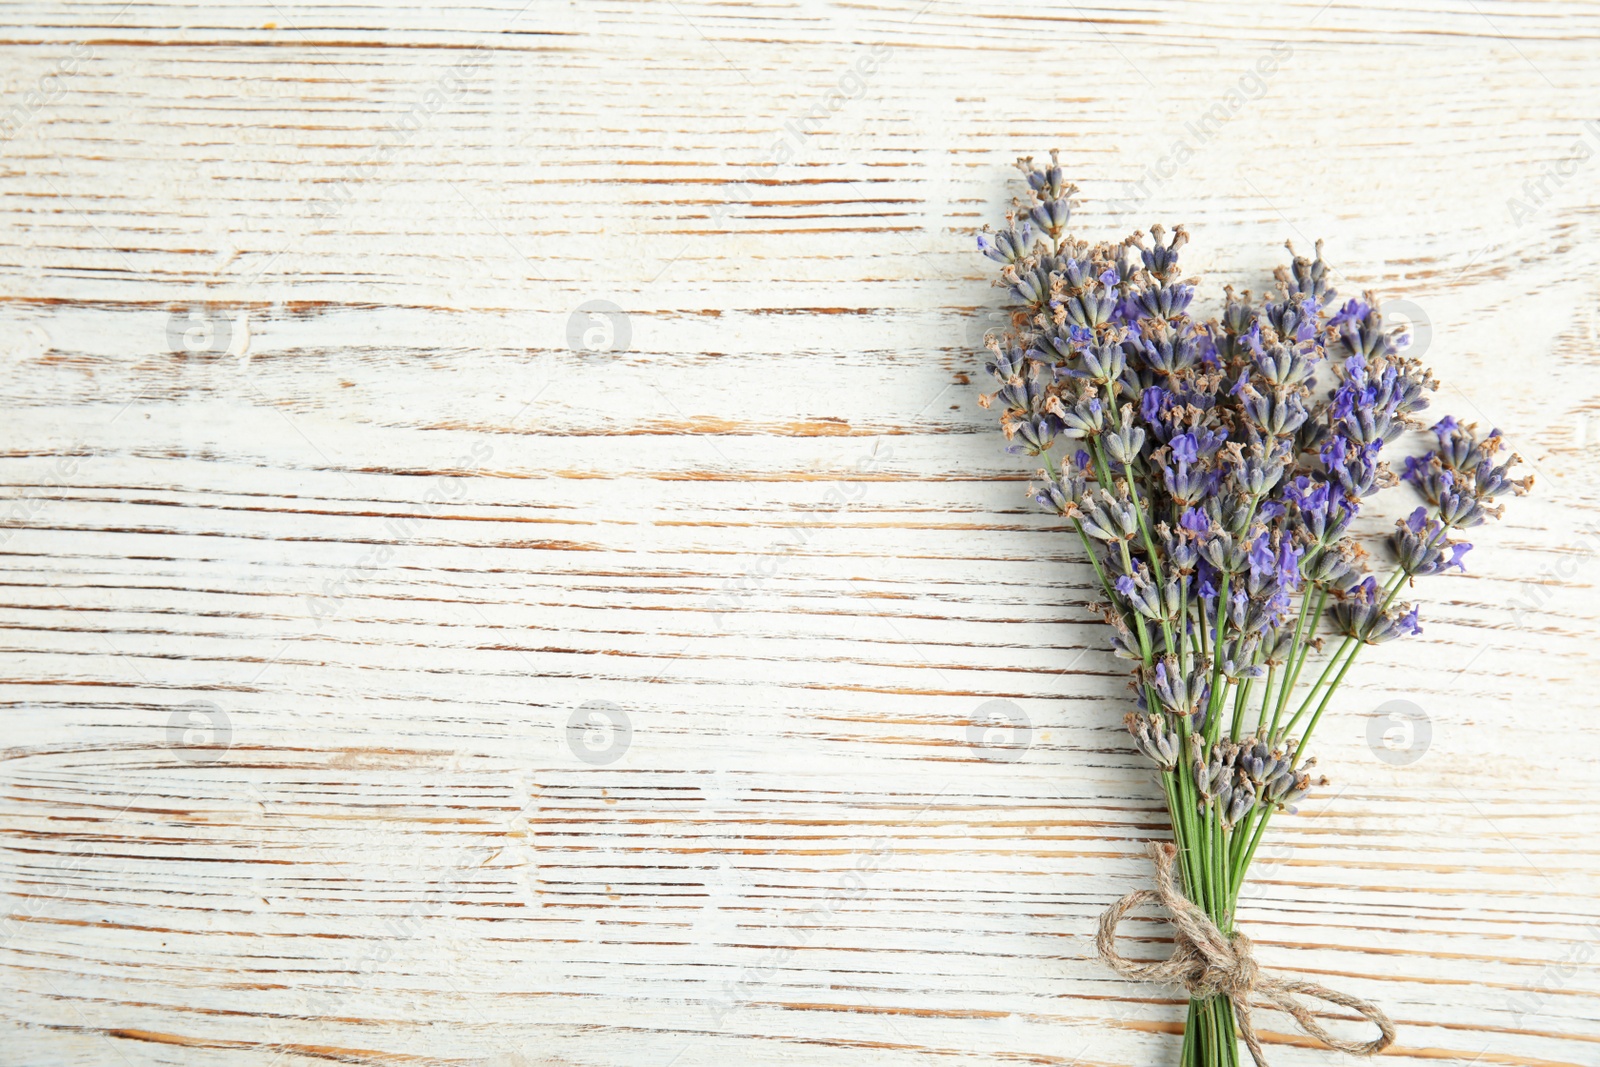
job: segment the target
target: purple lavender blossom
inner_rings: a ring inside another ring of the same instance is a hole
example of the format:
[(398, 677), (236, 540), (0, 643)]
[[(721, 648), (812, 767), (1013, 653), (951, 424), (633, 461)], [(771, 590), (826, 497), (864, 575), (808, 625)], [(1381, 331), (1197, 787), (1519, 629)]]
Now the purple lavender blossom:
[[(1018, 161), (1026, 189), (1002, 228), (979, 235), (979, 251), (998, 265), (1000, 286), (1014, 305), (1014, 331), (992, 343), (987, 369), (996, 384), (980, 403), (997, 409), (1010, 451), (1038, 457), (1043, 470), (1028, 495), (1077, 535), (1102, 590), (1112, 652), (1132, 665), (1134, 711), (1125, 719), (1136, 748), (1161, 767), (1179, 838), (1199, 810), (1199, 838), (1181, 841), (1186, 853), (1211, 858), (1212, 834), (1229, 835), (1234, 849), (1273, 812), (1288, 811), (1314, 784), (1303, 744), (1359, 651), (1420, 633), (1419, 609), (1398, 597), (1418, 579), (1465, 571), (1465, 532), (1501, 516), (1499, 498), (1528, 491), (1532, 479), (1515, 477), (1501, 437), (1445, 416), (1428, 426), (1429, 450), (1421, 456), (1391, 458), (1391, 448), (1420, 430), (1436, 381), (1414, 356), (1373, 293), (1340, 297), (1319, 241), (1312, 256), (1291, 255), (1266, 294), (1225, 288), (1215, 317), (1198, 317), (1196, 287), (1179, 266), (1189, 233), (1157, 225), (1116, 242), (1089, 243), (1067, 234), (1074, 190), (1054, 152), (1047, 167)], [(1403, 479), (1424, 501), (1383, 540), (1391, 568), (1380, 577), (1371, 570), (1378, 557), (1352, 531), (1363, 513)], [(1306, 667), (1318, 652), (1329, 656), (1328, 672)]]

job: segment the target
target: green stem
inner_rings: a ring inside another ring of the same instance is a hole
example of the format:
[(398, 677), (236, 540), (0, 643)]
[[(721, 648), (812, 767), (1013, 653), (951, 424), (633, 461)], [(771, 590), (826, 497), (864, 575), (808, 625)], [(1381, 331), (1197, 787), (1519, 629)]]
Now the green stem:
[(1091, 539), (1083, 528), (1081, 521), (1075, 518), (1073, 524), (1083, 544), (1086, 553), (1109, 601), (1112, 595), (1112, 588), (1099, 561)]
[(1274, 737), (1288, 736), (1316, 699), (1319, 692), (1336, 670), (1340, 660), (1348, 650), (1359, 643), (1356, 639), (1347, 637), (1326, 663), (1321, 673), (1294, 714), (1284, 726), (1281, 736), (1275, 730)]
[(1274, 809), (1270, 807), (1257, 809), (1254, 828), (1249, 844), (1234, 861), (1230, 889), (1230, 900), (1235, 906), (1246, 874), (1261, 840)]
[(1220, 801), (1208, 818), (1211, 838), (1212, 892), (1215, 913), (1210, 916), (1225, 936), (1230, 933), (1232, 925), (1226, 902), (1226, 883), (1223, 872), (1226, 850), (1221, 823)]
[(1238, 688), (1238, 692), (1235, 700), (1229, 736), (1231, 741), (1238, 742), (1241, 734), (1244, 709), (1248, 702), (1248, 697), (1254, 682), (1254, 678), (1246, 678)]
[[(1311, 735), (1325, 710), (1329, 705), (1334, 694), (1354, 661), (1362, 646), (1357, 644), (1334, 679), (1321, 703), (1307, 725), (1297, 750), (1297, 759), (1303, 756)], [(1291, 720), (1290, 729), (1295, 724)]]
[(1220, 731), (1218, 714), (1220, 705), (1223, 633), (1227, 612), (1227, 606), (1231, 573), (1225, 572), (1215, 604), (1215, 631), (1212, 637), (1212, 666), (1205, 732), (1208, 744), (1214, 740)]
[(1274, 695), (1273, 688), (1277, 673), (1277, 664), (1270, 664), (1263, 693), (1256, 731), (1256, 736), (1264, 740), (1266, 736), (1265, 730), (1268, 710), (1274, 702)]

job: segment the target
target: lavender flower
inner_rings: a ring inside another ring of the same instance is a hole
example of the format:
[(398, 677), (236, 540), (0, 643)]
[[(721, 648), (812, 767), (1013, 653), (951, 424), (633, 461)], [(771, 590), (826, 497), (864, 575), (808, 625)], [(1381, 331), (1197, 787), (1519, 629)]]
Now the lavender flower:
[[(1501, 436), (1444, 417), (1432, 423), (1429, 452), (1401, 460), (1401, 477), (1389, 469), (1389, 448), (1418, 430), (1437, 381), (1408, 351), (1374, 294), (1340, 298), (1319, 241), (1312, 257), (1293, 254), (1265, 294), (1226, 289), (1216, 317), (1196, 318), (1196, 286), (1179, 267), (1188, 232), (1157, 226), (1115, 242), (1088, 243), (1067, 234), (1074, 190), (1054, 152), (1047, 167), (1019, 160), (1026, 191), (1000, 230), (979, 235), (979, 251), (999, 265), (999, 284), (1016, 304), (1013, 333), (994, 341), (988, 369), (997, 387), (979, 402), (997, 408), (1010, 450), (1042, 458), (1041, 485), (1028, 490), (1035, 502), (1070, 523), (1102, 584), (1112, 652), (1132, 663), (1135, 706), (1125, 721), (1136, 748), (1159, 767), (1192, 894), (1218, 922), (1226, 922), (1264, 823), (1276, 812), (1290, 811), (1314, 784), (1304, 746), (1360, 649), (1420, 634), (1419, 608), (1395, 599), (1415, 579), (1465, 570), (1466, 532), (1502, 515), (1501, 497), (1526, 493), (1532, 479), (1512, 477), (1517, 457), (1504, 455)], [(1362, 509), (1404, 479), (1423, 500), (1385, 539), (1393, 569), (1382, 577), (1371, 570), (1375, 555), (1350, 532)], [(1338, 639), (1320, 674), (1305, 669), (1330, 636)]]

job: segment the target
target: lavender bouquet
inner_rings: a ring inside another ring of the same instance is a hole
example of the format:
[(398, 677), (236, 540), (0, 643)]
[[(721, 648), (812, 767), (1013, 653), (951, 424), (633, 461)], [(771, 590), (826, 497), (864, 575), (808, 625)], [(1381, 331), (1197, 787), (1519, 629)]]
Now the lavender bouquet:
[[(1242, 885), (1268, 825), (1316, 785), (1310, 739), (1362, 648), (1420, 633), (1418, 608), (1400, 599), (1417, 577), (1464, 569), (1465, 531), (1501, 514), (1496, 496), (1525, 493), (1532, 479), (1512, 480), (1500, 437), (1444, 417), (1431, 425), (1432, 450), (1406, 459), (1398, 478), (1383, 461), (1384, 448), (1416, 426), (1437, 381), (1403, 350), (1409, 339), (1386, 325), (1373, 295), (1339, 301), (1320, 251), (1278, 269), (1276, 290), (1258, 297), (1228, 289), (1218, 319), (1193, 318), (1194, 282), (1178, 276), (1184, 228), (1091, 245), (1067, 234), (1073, 192), (1053, 152), (1049, 168), (1018, 160), (1029, 190), (998, 233), (987, 228), (977, 241), (1015, 305), (1010, 331), (988, 339), (997, 391), (979, 401), (998, 410), (1009, 448), (1043, 463), (1031, 497), (1070, 523), (1102, 588), (1112, 651), (1132, 664), (1133, 707), (1125, 719), (1135, 747), (1155, 764), (1171, 818), (1174, 845), (1151, 845), (1158, 887), (1125, 896), (1101, 919), (1100, 956), (1126, 976), (1180, 983), (1190, 994), (1181, 1063), (1186, 1067), (1233, 1067), (1242, 1037), (1259, 1066), (1267, 1064), (1250, 1013), (1260, 1003), (1286, 1011), (1314, 1038), (1343, 1051), (1372, 1054), (1393, 1043), (1394, 1029), (1377, 1006), (1316, 984), (1262, 973), (1232, 918)], [(1350, 533), (1364, 501), (1404, 479), (1424, 501), (1386, 539), (1387, 574), (1371, 574), (1376, 557)], [(1166, 905), (1176, 934), (1171, 959), (1126, 959), (1114, 948), (1117, 922), (1146, 900)], [(1374, 1040), (1348, 1043), (1327, 1034), (1301, 995), (1352, 1008), (1379, 1027)]]

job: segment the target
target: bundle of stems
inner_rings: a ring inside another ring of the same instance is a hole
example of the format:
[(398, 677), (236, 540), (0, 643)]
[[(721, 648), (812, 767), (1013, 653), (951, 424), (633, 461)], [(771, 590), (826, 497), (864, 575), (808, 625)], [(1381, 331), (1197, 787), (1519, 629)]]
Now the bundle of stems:
[[(1445, 417), (1432, 424), (1428, 451), (1406, 459), (1398, 476), (1382, 458), (1386, 445), (1415, 430), (1436, 381), (1406, 351), (1405, 332), (1387, 327), (1372, 293), (1340, 302), (1318, 245), (1313, 259), (1295, 256), (1260, 297), (1225, 289), (1220, 315), (1204, 322), (1191, 316), (1196, 284), (1178, 275), (1184, 228), (1092, 244), (1067, 235), (1073, 193), (1054, 153), (1048, 168), (1018, 160), (1027, 190), (999, 229), (978, 236), (1013, 304), (1012, 329), (989, 339), (996, 390), (979, 401), (998, 410), (1009, 448), (1043, 463), (1029, 495), (1068, 522), (1099, 582), (1112, 651), (1131, 662), (1132, 707), (1125, 719), (1136, 748), (1154, 762), (1172, 822), (1186, 895), (1228, 936), (1239, 894), (1269, 824), (1317, 784), (1307, 746), (1363, 648), (1420, 632), (1417, 607), (1398, 601), (1417, 578), (1465, 568), (1463, 532), (1501, 514), (1495, 496), (1526, 491), (1532, 479), (1512, 480), (1499, 435)], [(1187, 1067), (1231, 1067), (1239, 1063), (1234, 1007), (1225, 994), (1191, 999), (1181, 1061)], [(1423, 502), (1370, 552), (1350, 530), (1365, 501), (1404, 480)]]

